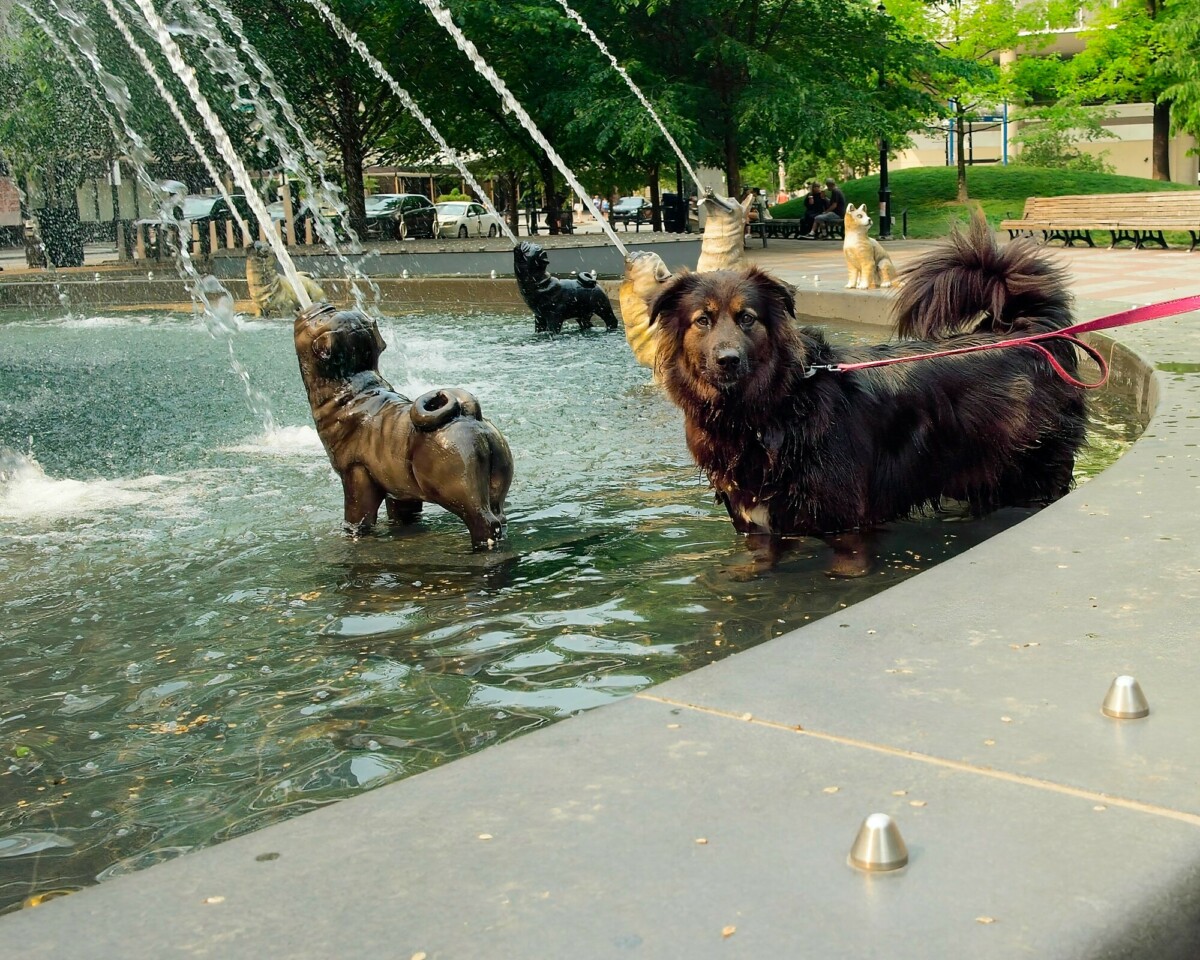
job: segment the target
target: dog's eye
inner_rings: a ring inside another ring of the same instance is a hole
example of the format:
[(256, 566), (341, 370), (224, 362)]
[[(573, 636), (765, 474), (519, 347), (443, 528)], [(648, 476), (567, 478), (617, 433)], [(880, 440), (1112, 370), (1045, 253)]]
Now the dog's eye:
[(752, 313), (743, 311), (737, 315), (737, 323), (744, 329), (748, 329), (753, 326), (757, 319), (756, 315)]
[(697, 326), (706, 328), (711, 326), (711, 318), (706, 314), (700, 314), (694, 318), (693, 323)]

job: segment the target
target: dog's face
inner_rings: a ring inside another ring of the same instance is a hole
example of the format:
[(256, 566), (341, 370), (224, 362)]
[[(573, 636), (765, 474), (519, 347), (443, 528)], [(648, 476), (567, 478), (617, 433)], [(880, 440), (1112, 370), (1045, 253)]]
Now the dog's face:
[(531, 276), (538, 276), (546, 273), (548, 266), (548, 254), (539, 245), (527, 242), (521, 242), (514, 249), (515, 265), (517, 270)]
[(668, 388), (679, 400), (685, 394), (706, 402), (737, 397), (750, 400), (773, 384), (780, 369), (793, 355), (795, 301), (790, 287), (754, 266), (746, 269), (684, 274), (668, 283), (653, 304), (651, 322), (661, 324), (659, 359)]
[(377, 371), (379, 356), (386, 347), (375, 320), (358, 311), (335, 311), (326, 305), (317, 305), (317, 309), (311, 309), (298, 315), (294, 327), (294, 340), (302, 371), (307, 379), (311, 374), (329, 381), (346, 379), (365, 371)]
[(844, 218), (844, 225), (847, 230), (854, 230), (859, 229), (865, 231), (869, 229), (873, 221), (866, 212), (865, 204), (861, 204), (857, 209), (852, 205), (848, 205)]

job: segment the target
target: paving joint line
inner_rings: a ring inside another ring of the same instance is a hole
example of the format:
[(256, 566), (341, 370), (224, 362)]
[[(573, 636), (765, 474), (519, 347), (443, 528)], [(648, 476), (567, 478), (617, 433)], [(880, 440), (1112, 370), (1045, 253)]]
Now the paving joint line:
[(1030, 776), (936, 756), (874, 742), (757, 717), (641, 692), (635, 698), (707, 714), (718, 718), (739, 721), (801, 735), (822, 741), (917, 762), (1026, 787), (1042, 790), (1149, 815), (1161, 817), (1200, 827), (1200, 815)]

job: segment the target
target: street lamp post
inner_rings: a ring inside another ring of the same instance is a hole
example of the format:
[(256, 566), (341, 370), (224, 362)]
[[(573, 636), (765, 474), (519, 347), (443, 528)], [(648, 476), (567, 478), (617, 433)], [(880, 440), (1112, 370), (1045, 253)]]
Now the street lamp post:
[[(891, 239), (890, 192), (888, 178), (888, 142), (885, 135), (880, 140), (879, 218), (879, 229), (878, 236), (881, 241)], [(882, 61), (879, 66), (879, 77), (878, 86), (881, 91), (884, 87), (885, 81)], [(877, 11), (882, 15), (886, 15), (886, 7), (882, 2), (877, 5)]]

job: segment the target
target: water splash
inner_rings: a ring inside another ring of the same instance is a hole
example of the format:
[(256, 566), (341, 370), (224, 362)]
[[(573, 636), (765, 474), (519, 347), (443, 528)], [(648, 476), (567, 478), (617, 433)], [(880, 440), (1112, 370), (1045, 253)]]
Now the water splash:
[[(103, 96), (70, 49), (49, 23), (26, 3), (20, 5), (44, 32), (71, 67), (97, 104), (116, 142), (122, 144), (140, 182), (158, 202), (161, 223), (182, 238), (183, 226), (175, 212), (182, 200), (182, 194), (174, 195), (150, 175), (147, 165), (150, 151), (127, 117), (131, 103), (128, 89), (124, 82), (104, 69), (99, 59), (95, 37), (84, 18), (62, 0), (54, 0), (55, 8), (67, 23), (72, 43), (90, 66), (108, 96)], [(192, 260), (186, 244), (180, 243), (177, 265), (181, 277), (188, 282), (191, 294), (200, 305), (200, 314), (210, 334), (226, 341), (231, 357), (235, 355), (231, 336), (238, 330), (233, 296), (211, 275), (201, 276)], [(262, 417), (265, 426), (274, 422), (267, 399), (250, 384), (248, 376), (234, 358), (233, 367), (244, 387), (250, 409)]]
[[(342, 253), (333, 221), (322, 210), (329, 209), (341, 221), (350, 240), (348, 249), (355, 254), (362, 254), (360, 239), (348, 223), (348, 211), (341, 197), (340, 188), (325, 176), (327, 155), (307, 136), (282, 88), (269, 67), (246, 36), (242, 20), (221, 0), (203, 0), (217, 15), (217, 20), (193, 3), (177, 3), (173, 9), (177, 16), (171, 28), (176, 35), (186, 33), (198, 42), (205, 58), (214, 71), (227, 77), (230, 93), (253, 107), (255, 117), (267, 139), (278, 152), (285, 170), (300, 181), (300, 210), (308, 212), (317, 235), (333, 255), (350, 283), (350, 292), (358, 310), (366, 309), (360, 282), (369, 290), (372, 304), (378, 304), (383, 296), (375, 281)], [(238, 49), (255, 68), (268, 93), (300, 145), (302, 156), (294, 150), (287, 134), (277, 122), (261, 93), (258, 81), (246, 71), (237, 55), (223, 40), (222, 27), (227, 28), (236, 38)], [(316, 182), (308, 171), (309, 165), (316, 171)]]
[(444, 157), (457, 168), (490, 214), (496, 217), (505, 235), (514, 245), (518, 242), (504, 218), (497, 211), (487, 194), (477, 182), (466, 165), (408, 93), (370, 52), (353, 31), (320, 0), (306, 0), (329, 24), (334, 31), (364, 60), (381, 81), (385, 83), (438, 145)]
[(468, 58), (478, 73), (488, 80), (507, 106), (518, 118), (532, 138), (538, 143), (555, 166), (564, 177), (623, 257), (627, 255), (627, 250), (610, 225), (601, 215), (591, 198), (562, 158), (553, 148), (529, 115), (509, 90), (507, 86), (480, 54), (474, 45), (455, 24), (449, 11), (437, 0), (422, 0), (423, 4), (451, 36), (459, 48)]
[(154, 83), (194, 150), (244, 236), (250, 236), (250, 230), (228, 193), (221, 177), (196, 134), (187, 121), (174, 97), (166, 87), (143, 48), (138, 44), (129, 27), (117, 10), (112, 0), (103, 0), (105, 8), (120, 33)]
[(608, 59), (615, 70), (623, 79), (642, 104), (661, 131), (678, 158), (681, 164), (696, 185), (699, 195), (703, 196), (706, 190), (696, 172), (650, 102), (600, 38), (573, 8), (564, 0), (556, 0), (568, 16), (579, 25), (582, 30)]
[[(218, 149), (244, 194), (247, 202), (258, 219), (261, 227), (272, 223), (271, 218), (262, 199), (254, 190), (253, 183), (240, 158), (234, 149), (228, 134), (201, 91), (194, 71), (187, 63), (165, 24), (158, 15), (150, 0), (136, 0), (138, 6), (153, 31), (168, 62), (187, 90), (196, 108), (217, 145)], [(311, 307), (311, 301), (285, 245), (273, 229), (264, 229), (268, 241), (289, 283), (301, 309)]]

